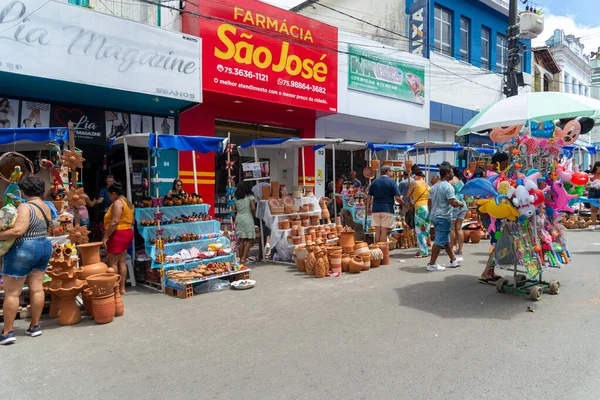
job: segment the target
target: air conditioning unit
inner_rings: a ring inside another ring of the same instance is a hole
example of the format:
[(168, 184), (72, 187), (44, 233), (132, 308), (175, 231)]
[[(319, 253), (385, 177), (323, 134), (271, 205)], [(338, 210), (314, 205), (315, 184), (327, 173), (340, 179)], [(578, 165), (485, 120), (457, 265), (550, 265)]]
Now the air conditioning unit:
[(519, 16), (519, 21), (520, 37), (524, 39), (534, 39), (542, 33), (544, 29), (544, 20), (543, 16), (536, 13), (532, 11), (522, 11)]

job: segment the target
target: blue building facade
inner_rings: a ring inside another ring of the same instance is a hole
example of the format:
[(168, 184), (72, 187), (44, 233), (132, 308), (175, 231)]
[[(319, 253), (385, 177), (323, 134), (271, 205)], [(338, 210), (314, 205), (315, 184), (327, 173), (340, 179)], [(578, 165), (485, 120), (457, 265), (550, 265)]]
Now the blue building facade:
[[(408, 34), (411, 38), (410, 52), (419, 52), (429, 59), (432, 51), (494, 73), (503, 74), (507, 64), (506, 36), (508, 27), (508, 9), (499, 4), (503, 0), (406, 0), (406, 11), (409, 17)], [(463, 126), (477, 111), (431, 101), (431, 121)], [(524, 48), (521, 59), (521, 72), (531, 73), (530, 40), (520, 41)]]

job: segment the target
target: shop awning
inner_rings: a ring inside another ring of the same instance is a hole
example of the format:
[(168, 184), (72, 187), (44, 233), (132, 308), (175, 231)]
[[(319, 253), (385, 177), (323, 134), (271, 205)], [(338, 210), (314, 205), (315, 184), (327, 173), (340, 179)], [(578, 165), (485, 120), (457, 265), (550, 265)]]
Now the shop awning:
[(156, 133), (145, 133), (140, 134), (125, 135), (114, 140), (113, 145), (124, 144), (134, 147), (146, 147), (151, 149), (157, 147), (161, 149), (173, 149), (181, 151), (194, 151), (203, 153), (216, 152), (224, 152), (227, 140), (219, 137), (191, 136), (158, 134), (158, 146), (156, 146)]
[(53, 141), (62, 142), (68, 139), (66, 128), (0, 128), (0, 151), (38, 151), (41, 145)]
[(407, 151), (411, 149), (415, 143), (393, 144), (378, 144), (370, 142), (367, 142), (367, 146), (373, 151), (375, 152), (392, 150), (393, 151)]
[(335, 150), (346, 151), (352, 151), (350, 152), (364, 150), (368, 147), (366, 142), (348, 141), (344, 140), (340, 142), (333, 144), (324, 144), (318, 145), (313, 147), (313, 151), (315, 151), (322, 148), (331, 149), (335, 146)]
[(459, 151), (466, 151), (483, 154), (494, 154), (498, 151), (494, 148), (481, 148), (467, 147), (463, 147), (461, 146)]
[(292, 150), (304, 147), (311, 147), (315, 150), (324, 146), (335, 145), (337, 150), (337, 144), (342, 143), (343, 139), (321, 139), (315, 138), (305, 139), (291, 137), (293, 138), (275, 138), (257, 139), (244, 143), (238, 147), (238, 153), (244, 157), (256, 157), (257, 155), (256, 150), (262, 149), (267, 150)]

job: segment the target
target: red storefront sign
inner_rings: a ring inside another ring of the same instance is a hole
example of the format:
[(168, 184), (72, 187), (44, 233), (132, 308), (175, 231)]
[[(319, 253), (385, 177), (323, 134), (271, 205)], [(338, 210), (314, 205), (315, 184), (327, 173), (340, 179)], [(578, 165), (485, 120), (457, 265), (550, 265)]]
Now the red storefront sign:
[(327, 112), (337, 112), (338, 48), (337, 28), (255, 0), (202, 1), (199, 6), (199, 16), (200, 35), (203, 41), (203, 90), (212, 91)]

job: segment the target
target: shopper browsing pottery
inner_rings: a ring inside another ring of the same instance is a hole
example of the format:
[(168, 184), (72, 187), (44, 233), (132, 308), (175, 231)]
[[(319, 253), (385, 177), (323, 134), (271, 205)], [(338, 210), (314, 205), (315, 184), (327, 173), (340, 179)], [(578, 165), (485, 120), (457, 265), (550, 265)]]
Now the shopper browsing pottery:
[(14, 240), (13, 245), (2, 258), (2, 276), (4, 285), (5, 297), (3, 307), (4, 329), (0, 335), (0, 344), (5, 345), (16, 342), (13, 327), (19, 305), (19, 299), (25, 282), (28, 286), (31, 300), (31, 322), (26, 334), (35, 337), (42, 334), (39, 322), (44, 305), (45, 297), (42, 284), (47, 266), (52, 254), (52, 244), (46, 236), (50, 223), (51, 213), (49, 208), (41, 198), (45, 192), (45, 183), (37, 177), (24, 177), (19, 184), (19, 188), (27, 201), (19, 205), (17, 209), (17, 218), (13, 227), (0, 232), (0, 240)]
[(237, 188), (235, 194), (235, 207), (237, 212), (235, 220), (236, 226), (236, 232), (239, 238), (238, 249), (239, 247), (240, 262), (243, 264), (247, 263), (249, 250), (252, 245), (253, 241), (256, 237), (256, 231), (254, 221), (254, 215), (256, 211), (255, 199), (251, 191), (244, 183), (240, 183)]
[(107, 263), (109, 268), (113, 268), (121, 276), (120, 289), (121, 294), (126, 294), (125, 285), (127, 277), (127, 267), (126, 262), (127, 251), (133, 242), (134, 234), (132, 227), (134, 219), (134, 205), (124, 197), (124, 187), (119, 183), (115, 183), (107, 189), (112, 203), (105, 216), (104, 221), (105, 230), (103, 242), (107, 249)]

